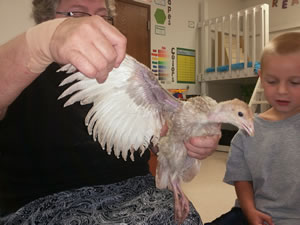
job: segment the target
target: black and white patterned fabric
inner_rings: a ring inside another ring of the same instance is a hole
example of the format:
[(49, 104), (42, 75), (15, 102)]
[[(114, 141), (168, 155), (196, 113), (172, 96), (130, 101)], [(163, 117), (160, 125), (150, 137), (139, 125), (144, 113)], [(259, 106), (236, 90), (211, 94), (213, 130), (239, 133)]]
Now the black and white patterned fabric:
[[(121, 225), (130, 224), (153, 224), (157, 225), (161, 224), (165, 225), (172, 224), (176, 224), (174, 217), (174, 205), (172, 192), (165, 190), (160, 190), (155, 187), (154, 177), (150, 175), (132, 178), (118, 183), (107, 185), (102, 185), (91, 187), (86, 187), (69, 191), (65, 191), (38, 199), (26, 205), (13, 214), (4, 219), (0, 220), (0, 224), (11, 225), (16, 225), (20, 224), (29, 225), (38, 224), (61, 225), (79, 225), (104, 224), (109, 225), (117, 224)], [(191, 203), (189, 215), (183, 224), (190, 225), (202, 225), (201, 218)]]

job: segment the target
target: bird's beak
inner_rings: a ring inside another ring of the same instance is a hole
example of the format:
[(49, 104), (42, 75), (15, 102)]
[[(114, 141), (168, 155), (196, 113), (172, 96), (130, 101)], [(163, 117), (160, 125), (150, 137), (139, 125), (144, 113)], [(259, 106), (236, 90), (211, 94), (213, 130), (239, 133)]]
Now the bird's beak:
[(249, 122), (245, 123), (242, 123), (242, 127), (249, 135), (250, 136), (254, 136), (254, 127), (253, 122)]

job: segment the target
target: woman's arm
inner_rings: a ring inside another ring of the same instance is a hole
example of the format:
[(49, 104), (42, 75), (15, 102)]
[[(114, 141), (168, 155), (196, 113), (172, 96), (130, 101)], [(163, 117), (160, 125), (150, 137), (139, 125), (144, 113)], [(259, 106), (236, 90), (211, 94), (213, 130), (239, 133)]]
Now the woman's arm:
[(25, 66), (28, 61), (29, 55), (28, 47), (26, 43), (26, 39), (25, 34), (22, 34), (10, 41), (0, 47), (0, 119), (4, 117), (6, 110), (6, 108), (10, 105), (26, 86), (28, 86), (38, 75), (37, 73), (33, 73)]
[(38, 25), (32, 28), (10, 41), (0, 47), (0, 119), (4, 117), (6, 109), (27, 86), (50, 64), (54, 61), (61, 64), (71, 63), (79, 70), (83, 73), (92, 78), (96, 78), (100, 82), (104, 82), (108, 74), (114, 67), (118, 67), (124, 58), (126, 51), (126, 39), (117, 29), (106, 22), (100, 16), (90, 16), (92, 17), (61, 19), (52, 20)]

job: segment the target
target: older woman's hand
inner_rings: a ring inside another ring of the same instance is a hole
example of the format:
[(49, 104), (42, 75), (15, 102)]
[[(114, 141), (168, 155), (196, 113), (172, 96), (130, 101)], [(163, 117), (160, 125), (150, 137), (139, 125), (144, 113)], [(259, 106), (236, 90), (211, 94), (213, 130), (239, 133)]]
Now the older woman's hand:
[(189, 156), (195, 158), (202, 160), (211, 155), (216, 149), (218, 145), (218, 143), (221, 137), (221, 135), (216, 135), (212, 136), (209, 136), (193, 137), (188, 140), (188, 142), (185, 142), (185, 145)]
[[(216, 149), (218, 145), (221, 135), (214, 135), (212, 136), (204, 136), (194, 137), (190, 138), (186, 143), (185, 141), (185, 146), (187, 150), (188, 155), (191, 157), (196, 158), (201, 160), (204, 159), (212, 154)], [(165, 123), (162, 128), (161, 131), (161, 136), (165, 136), (167, 134), (168, 128), (167, 123)], [(153, 152), (157, 153), (159, 150), (157, 146), (153, 148)]]
[(96, 78), (99, 83), (101, 83), (105, 81), (109, 72), (115, 67), (118, 67), (125, 57), (127, 40), (125, 36), (113, 26), (106, 22), (105, 20), (98, 16), (90, 16), (92, 17), (72, 18), (67, 19), (58, 26), (51, 40), (50, 49), (53, 59), (57, 62), (64, 64), (70, 63), (76, 67), (80, 71), (87, 76), (91, 78)]

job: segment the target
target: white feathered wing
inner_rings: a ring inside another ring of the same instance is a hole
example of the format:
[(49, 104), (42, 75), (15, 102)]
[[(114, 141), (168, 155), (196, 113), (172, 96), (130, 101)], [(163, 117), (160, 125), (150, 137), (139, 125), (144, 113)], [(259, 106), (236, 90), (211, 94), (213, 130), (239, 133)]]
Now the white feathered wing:
[(93, 103), (92, 107), (85, 118), (85, 123), (88, 128), (88, 134), (93, 135), (94, 141), (98, 140), (102, 147), (110, 154), (113, 148), (114, 154), (119, 158), (120, 153), (125, 161), (129, 150), (131, 153), (130, 158), (134, 161), (134, 151), (141, 150), (141, 155), (147, 149), (151, 140), (155, 146), (160, 138), (160, 132), (165, 120), (164, 116), (176, 111), (180, 107), (182, 103), (172, 96), (164, 89), (160, 85), (151, 70), (131, 57), (127, 55), (126, 56), (120, 67), (112, 70), (104, 83), (100, 84), (94, 79), (91, 79), (78, 72), (72, 73), (76, 70), (71, 64), (61, 67), (60, 71), (65, 71), (72, 74), (63, 81), (60, 86), (77, 81), (63, 92), (59, 97), (59, 99), (69, 95), (72, 95), (64, 105), (67, 106), (79, 101), (82, 105)]

